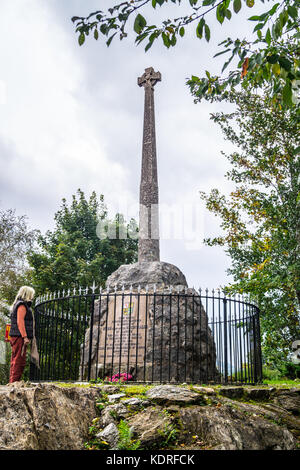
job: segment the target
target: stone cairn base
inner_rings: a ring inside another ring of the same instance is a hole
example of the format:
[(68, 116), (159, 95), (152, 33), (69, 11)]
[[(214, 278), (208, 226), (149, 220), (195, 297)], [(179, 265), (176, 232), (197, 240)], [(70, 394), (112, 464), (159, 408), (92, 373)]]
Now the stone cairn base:
[[(216, 368), (216, 349), (206, 314), (196, 290), (188, 288), (184, 274), (174, 265), (162, 262), (141, 262), (129, 265), (123, 265), (108, 278), (106, 284), (107, 291), (102, 293), (101, 302), (97, 300), (94, 307), (92, 338), (92, 345), (90, 345), (91, 332), (90, 327), (86, 331), (85, 342), (82, 346), (79, 380), (86, 380), (88, 376), (88, 361), (91, 356), (90, 379), (111, 377), (116, 374), (125, 372), (133, 376), (133, 381), (150, 382), (202, 382), (217, 381), (218, 372)], [(132, 310), (130, 315), (122, 315), (122, 332), (120, 332), (121, 313), (124, 306), (124, 300), (131, 302)]]

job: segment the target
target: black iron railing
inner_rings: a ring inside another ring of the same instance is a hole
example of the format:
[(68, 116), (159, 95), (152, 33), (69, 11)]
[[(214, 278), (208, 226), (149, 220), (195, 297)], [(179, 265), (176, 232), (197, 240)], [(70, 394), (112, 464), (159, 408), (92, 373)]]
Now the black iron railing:
[(147, 383), (203, 383), (251, 384), (260, 382), (262, 374), (260, 340), (259, 307), (240, 296), (227, 297), (219, 291), (205, 292), (182, 288), (173, 288), (161, 290), (145, 289), (97, 292), (94, 286), (91, 293), (88, 289), (78, 292), (48, 295), (37, 300), (35, 308), (36, 333), (40, 358), (40, 370), (32, 365), (30, 374), (33, 381), (86, 381), (99, 379), (115, 381), (119, 379)]

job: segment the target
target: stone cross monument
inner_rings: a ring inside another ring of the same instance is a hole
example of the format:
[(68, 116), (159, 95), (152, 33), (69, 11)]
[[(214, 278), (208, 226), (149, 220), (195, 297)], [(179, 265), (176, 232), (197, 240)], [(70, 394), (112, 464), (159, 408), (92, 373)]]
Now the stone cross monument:
[(145, 73), (138, 79), (138, 85), (145, 88), (143, 143), (142, 154), (142, 163), (140, 187), (139, 235), (138, 256), (138, 262), (145, 262), (160, 261), (159, 238), (158, 184), (157, 171), (156, 142), (155, 133), (154, 91), (154, 87), (157, 82), (162, 80), (160, 72), (154, 72), (154, 68), (150, 67), (145, 69)]
[[(188, 288), (184, 274), (174, 265), (160, 260), (159, 238), (158, 187), (155, 129), (154, 96), (154, 86), (161, 78), (161, 74), (151, 67), (145, 69), (145, 73), (138, 79), (138, 85), (145, 90), (144, 122), (140, 192), (140, 204), (138, 262), (130, 264), (123, 264), (106, 279), (106, 294), (94, 303), (93, 324), (87, 329), (81, 355), (80, 374), (81, 380), (85, 379), (89, 366), (92, 371), (93, 378), (111, 376), (120, 372), (132, 374), (135, 381), (174, 381), (179, 382), (208, 380), (215, 376), (216, 352), (213, 336), (208, 324), (208, 319), (197, 290)], [(110, 287), (115, 289), (111, 294)], [(91, 364), (87, 361), (91, 356)], [(172, 296), (173, 287), (175, 291)]]

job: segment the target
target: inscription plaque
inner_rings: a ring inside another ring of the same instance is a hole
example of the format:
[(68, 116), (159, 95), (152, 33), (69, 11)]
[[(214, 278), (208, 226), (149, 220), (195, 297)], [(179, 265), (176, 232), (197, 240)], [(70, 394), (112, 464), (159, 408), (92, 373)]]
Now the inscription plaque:
[(133, 295), (113, 296), (109, 301), (107, 315), (104, 315), (100, 323), (100, 337), (98, 357), (98, 361), (108, 364), (113, 364), (117, 369), (119, 365), (128, 366), (143, 365), (145, 355), (146, 333), (146, 298), (141, 295), (139, 299)]

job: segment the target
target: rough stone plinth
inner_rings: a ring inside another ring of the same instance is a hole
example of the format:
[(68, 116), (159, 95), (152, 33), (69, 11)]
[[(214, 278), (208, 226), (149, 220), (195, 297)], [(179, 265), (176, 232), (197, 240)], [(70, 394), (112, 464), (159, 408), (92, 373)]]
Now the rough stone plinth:
[(139, 262), (127, 265), (122, 265), (106, 279), (106, 286), (115, 287), (120, 291), (123, 285), (127, 290), (132, 286), (135, 290), (139, 287), (144, 288), (147, 286), (152, 289), (155, 284), (158, 289), (171, 286), (175, 286), (181, 288), (187, 287), (187, 282), (183, 273), (174, 265), (169, 263), (158, 261), (152, 262)]
[[(206, 313), (201, 303), (199, 295), (194, 289), (189, 289), (184, 275), (177, 267), (169, 263), (157, 262), (148, 262), (122, 266), (107, 279), (107, 286), (118, 287), (103, 294), (101, 301), (95, 302), (93, 321), (93, 331), (86, 331), (84, 348), (81, 355), (80, 376), (82, 381), (87, 378), (90, 347), (90, 337), (92, 332), (91, 363), (91, 378), (105, 377), (120, 373), (128, 373), (133, 376), (133, 380), (157, 382), (206, 382), (216, 380), (218, 375), (216, 368), (216, 352), (212, 333), (209, 327)], [(128, 304), (133, 306), (132, 313), (128, 314)], [(127, 306), (126, 315), (121, 313), (123, 306)], [(120, 288), (123, 284), (125, 288), (123, 292)], [(173, 287), (172, 291), (168, 288), (171, 284)], [(140, 293), (139, 297), (137, 290), (138, 286)], [(127, 348), (125, 340), (129, 343)], [(125, 290), (132, 286), (131, 290)]]

